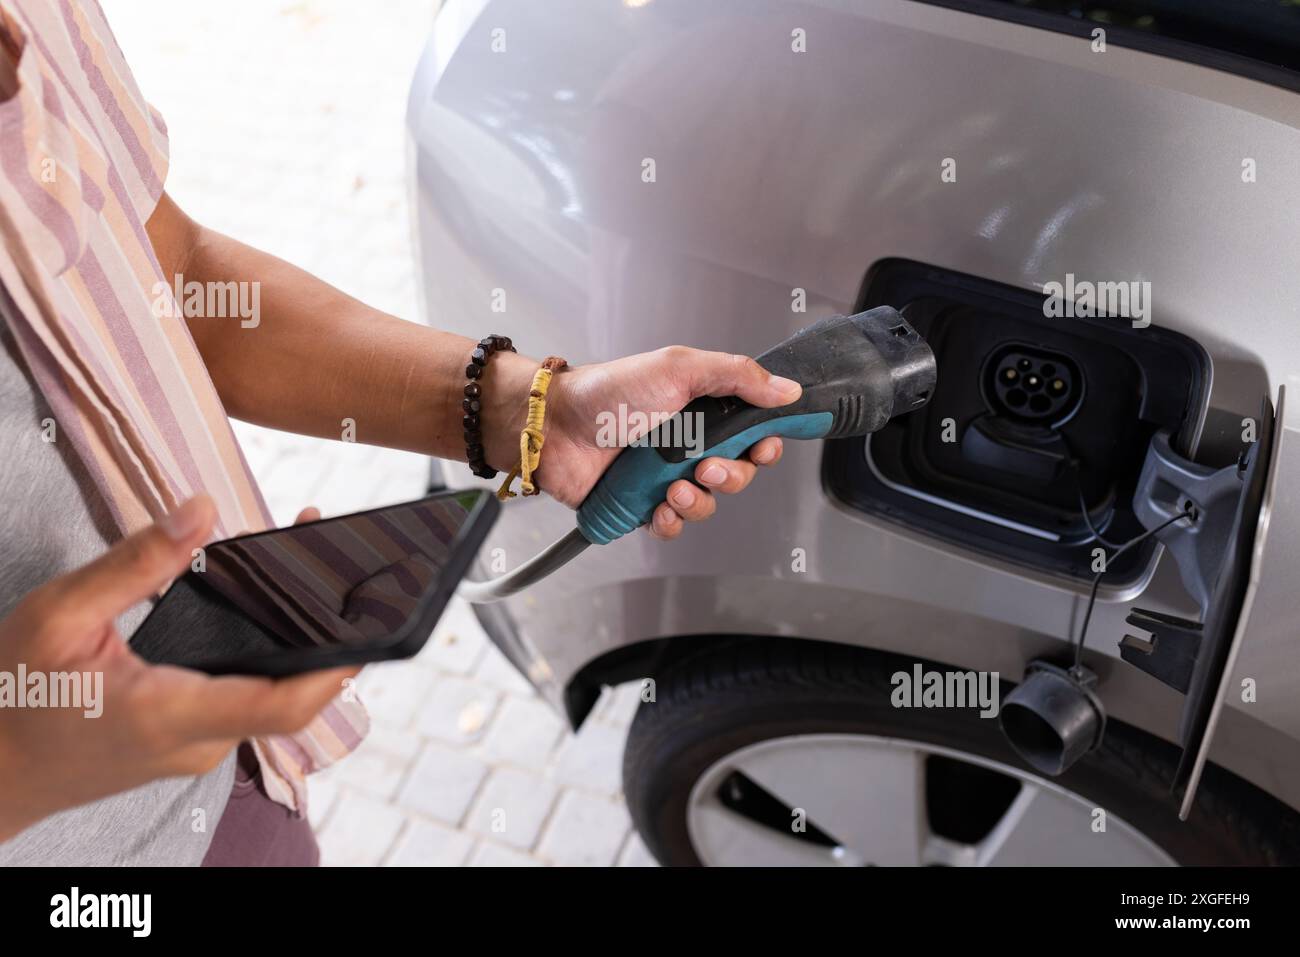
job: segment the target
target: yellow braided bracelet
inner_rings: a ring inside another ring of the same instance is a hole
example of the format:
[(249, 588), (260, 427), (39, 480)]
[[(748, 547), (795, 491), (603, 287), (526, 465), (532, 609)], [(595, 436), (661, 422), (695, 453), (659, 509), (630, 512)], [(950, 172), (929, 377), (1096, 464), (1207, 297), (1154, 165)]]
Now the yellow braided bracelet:
[(539, 467), (541, 453), (544, 442), (544, 425), (546, 409), (546, 396), (554, 373), (563, 369), (568, 364), (563, 358), (552, 356), (546, 359), (535, 373), (529, 394), (527, 415), (525, 425), (520, 435), (520, 461), (510, 470), (497, 493), (498, 500), (504, 501), (515, 496), (509, 487), (516, 476), (521, 476), (521, 493), (525, 496), (537, 495), (539, 491), (532, 479), (533, 472)]

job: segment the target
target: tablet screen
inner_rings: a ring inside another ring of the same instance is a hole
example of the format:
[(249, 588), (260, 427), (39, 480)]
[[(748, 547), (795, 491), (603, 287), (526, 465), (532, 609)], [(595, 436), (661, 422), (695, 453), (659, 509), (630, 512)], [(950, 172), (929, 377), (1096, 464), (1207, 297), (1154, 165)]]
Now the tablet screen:
[[(445, 493), (418, 501), (215, 542), (196, 554), (192, 569), (172, 585), (134, 636), (130, 647), (147, 660), (222, 672), (282, 673), (284, 664), (301, 657), (304, 668), (328, 666), (341, 649), (355, 652), (348, 660), (405, 656), (422, 646), (487, 529), (468, 537), (469, 528), (480, 525), (491, 496), (482, 491)], [(275, 659), (282, 667), (266, 672), (256, 659)]]

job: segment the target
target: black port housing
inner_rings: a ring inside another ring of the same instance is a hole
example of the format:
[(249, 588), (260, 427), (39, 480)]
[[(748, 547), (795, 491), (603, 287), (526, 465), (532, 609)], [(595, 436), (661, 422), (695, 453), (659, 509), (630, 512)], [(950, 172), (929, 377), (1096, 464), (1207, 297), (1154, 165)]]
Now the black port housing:
[[(824, 480), (831, 493), (851, 507), (979, 552), (1074, 579), (1091, 580), (1096, 541), (1083, 514), (1082, 498), (1093, 526), (1110, 542), (1123, 542), (1144, 532), (1132, 510), (1132, 496), (1153, 433), (1169, 428), (1178, 452), (1187, 456), (1206, 402), (1211, 365), (1205, 350), (1186, 336), (1154, 325), (1136, 329), (1124, 318), (1055, 318), (1045, 315), (1043, 294), (905, 260), (890, 259), (869, 270), (855, 312), (887, 304), (899, 309), (937, 354), (938, 382), (926, 408), (897, 418), (871, 437), (828, 441), (824, 461)], [(1153, 538), (1112, 561), (1106, 583), (1118, 588), (1142, 578), (1158, 546)]]
[(986, 401), (991, 411), (1012, 421), (1031, 422), (1058, 428), (1077, 410), (1083, 399), (1085, 381), (1077, 364), (1065, 354), (1049, 352), (1024, 343), (1009, 343), (993, 351), (985, 360), (982, 381)]

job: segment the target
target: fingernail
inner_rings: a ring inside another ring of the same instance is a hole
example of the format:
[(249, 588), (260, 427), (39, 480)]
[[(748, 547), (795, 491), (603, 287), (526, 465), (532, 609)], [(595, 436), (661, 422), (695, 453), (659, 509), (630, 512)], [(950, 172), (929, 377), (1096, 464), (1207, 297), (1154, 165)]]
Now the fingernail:
[(801, 394), (801, 385), (795, 381), (784, 377), (774, 376), (770, 380), (770, 385), (773, 390), (791, 402)]
[(202, 523), (204, 512), (203, 502), (197, 497), (191, 499), (158, 521), (158, 527), (173, 541), (184, 541), (192, 537), (198, 530)]
[(705, 469), (701, 474), (700, 479), (703, 483), (711, 485), (718, 485), (724, 482), (727, 476), (724, 468), (717, 464), (712, 464)]
[(695, 500), (695, 492), (688, 486), (683, 486), (673, 493), (672, 499), (675, 504), (682, 507), (689, 507)]
[(759, 464), (766, 464), (772, 461), (775, 455), (775, 450), (769, 446), (765, 446), (755, 451), (753, 458)]
[(651, 526), (652, 533), (657, 537), (663, 538), (667, 538), (667, 532), (678, 520), (677, 513), (670, 508), (665, 508), (657, 511)]

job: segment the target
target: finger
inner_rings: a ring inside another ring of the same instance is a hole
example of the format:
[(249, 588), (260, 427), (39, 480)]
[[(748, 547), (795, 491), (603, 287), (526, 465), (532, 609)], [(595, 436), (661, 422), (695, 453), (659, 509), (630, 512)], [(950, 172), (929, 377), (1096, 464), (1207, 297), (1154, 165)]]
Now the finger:
[(673, 482), (669, 487), (667, 493), (667, 502), (676, 513), (685, 521), (692, 522), (705, 520), (713, 514), (716, 509), (716, 501), (711, 493), (698, 487), (689, 481), (683, 479)]
[(756, 464), (762, 466), (771, 466), (779, 462), (783, 454), (783, 444), (780, 437), (772, 436), (761, 440), (748, 450), (748, 458)]
[(168, 582), (186, 569), (192, 558), (192, 551), (207, 540), (215, 521), (215, 506), (205, 494), (191, 499), (153, 525), (130, 536), (87, 565), (55, 581), (48, 596), (59, 614), (74, 615), (80, 620), (98, 623), (109, 621), (140, 601), (153, 596)]
[(650, 534), (654, 537), (664, 540), (672, 540), (679, 536), (683, 528), (682, 520), (672, 508), (666, 502), (661, 504), (653, 511), (651, 522), (648, 527)]
[(184, 716), (179, 718), (192, 740), (211, 738), (239, 738), (275, 734), (292, 734), (303, 729), (344, 689), (346, 681), (356, 676), (361, 668), (349, 667), (312, 672), (280, 679), (239, 676), (210, 677), (191, 672), (194, 678), (184, 704)]
[(747, 487), (757, 473), (757, 466), (748, 460), (732, 460), (716, 457), (704, 459), (696, 468), (695, 474), (696, 481), (715, 493), (735, 494)]
[(750, 356), (687, 349), (681, 352), (678, 359), (692, 397), (705, 395), (718, 396), (734, 395), (754, 405), (765, 408), (782, 406), (797, 400), (801, 394), (801, 386), (793, 380), (772, 375)]
[(317, 521), (321, 519), (321, 513), (319, 509), (313, 506), (308, 506), (300, 511), (292, 524), (297, 525)]
[(305, 727), (320, 714), (329, 703), (341, 694), (349, 680), (355, 678), (361, 668), (353, 667), (314, 672), (272, 681), (269, 688), (257, 688), (246, 683), (232, 695), (234, 706), (229, 714), (230, 730), (241, 736), (296, 733)]

